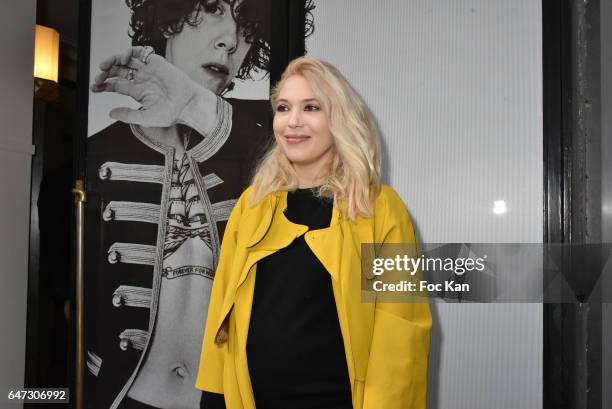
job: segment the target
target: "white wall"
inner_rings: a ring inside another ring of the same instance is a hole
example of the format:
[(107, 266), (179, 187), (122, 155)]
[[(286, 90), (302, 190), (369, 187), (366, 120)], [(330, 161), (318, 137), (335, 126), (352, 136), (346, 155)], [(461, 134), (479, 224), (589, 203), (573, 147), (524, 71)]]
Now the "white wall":
[[(412, 214), (422, 241), (430, 243), (457, 242), (541, 242), (543, 235), (543, 180), (541, 0), (524, 0), (318, 0), (314, 15), (315, 32), (307, 42), (308, 55), (325, 59), (337, 65), (365, 98), (377, 118), (384, 137), (384, 148), (388, 166), (385, 178), (402, 196)], [(540, 408), (542, 404), (542, 306), (527, 304), (486, 304), (462, 305), (441, 303), (434, 306), (434, 328), (431, 353), (429, 409)], [(505, 200), (508, 210), (503, 216), (492, 213), (494, 200)]]
[[(21, 0), (0, 2), (0, 53), (2, 60), (0, 67), (0, 96), (1, 100), (0, 113), (0, 294), (0, 391), (3, 395), (6, 389), (22, 387), (24, 378), (27, 294), (29, 219), (30, 207), (30, 169), (32, 149), (33, 67), (33, 52), (36, 0)], [(22, 405), (6, 403), (6, 394), (0, 398), (2, 408), (17, 407)]]

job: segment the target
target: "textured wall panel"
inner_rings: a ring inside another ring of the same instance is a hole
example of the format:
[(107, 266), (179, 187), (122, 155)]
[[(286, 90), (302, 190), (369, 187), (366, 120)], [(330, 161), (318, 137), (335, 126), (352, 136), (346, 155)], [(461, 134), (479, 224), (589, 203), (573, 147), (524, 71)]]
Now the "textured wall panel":
[[(387, 0), (380, 2), (365, 0), (319, 0), (314, 12), (315, 32), (307, 41), (308, 55), (328, 60), (340, 68), (368, 102), (381, 127), (387, 164), (385, 179), (402, 195), (410, 210), (423, 242), (541, 242), (543, 234), (542, 203), (543, 192), (541, 2), (537, 0)], [(437, 304), (434, 309), (436, 326), (432, 343), (430, 409), (521, 408), (540, 408), (542, 395), (542, 305), (473, 305)], [(500, 215), (492, 213), (494, 201), (506, 201), (507, 213)]]

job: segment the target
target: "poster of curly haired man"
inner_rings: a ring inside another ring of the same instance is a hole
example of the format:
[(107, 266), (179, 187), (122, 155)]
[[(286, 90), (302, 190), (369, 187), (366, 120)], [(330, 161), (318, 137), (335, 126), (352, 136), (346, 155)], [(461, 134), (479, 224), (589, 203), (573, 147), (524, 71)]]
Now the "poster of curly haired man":
[(248, 183), (252, 169), (270, 137), (269, 78), (271, 49), (270, 32), (270, 0), (92, 0), (90, 56), (88, 130), (86, 165), (88, 198), (86, 220), (86, 404), (91, 409), (142, 408), (199, 409), (202, 392), (194, 388), (211, 287), (225, 225), (236, 200)]

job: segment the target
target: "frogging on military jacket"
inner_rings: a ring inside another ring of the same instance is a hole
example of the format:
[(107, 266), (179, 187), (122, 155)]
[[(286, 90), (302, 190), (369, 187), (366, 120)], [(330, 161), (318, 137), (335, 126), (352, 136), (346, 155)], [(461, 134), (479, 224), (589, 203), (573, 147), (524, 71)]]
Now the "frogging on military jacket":
[[(89, 138), (87, 156), (87, 178), (88, 200), (86, 214), (86, 343), (88, 407), (115, 408), (127, 392), (146, 353), (151, 329), (155, 324), (158, 304), (164, 240), (168, 212), (166, 208), (175, 149), (153, 143), (135, 126), (117, 122)], [(218, 259), (221, 240), (227, 220), (238, 196), (248, 182), (253, 164), (269, 135), (269, 101), (248, 101), (230, 100), (231, 105), (219, 98), (218, 122), (209, 135), (202, 135), (192, 132), (187, 152), (198, 190), (204, 204), (206, 219), (211, 221), (211, 239), (215, 264)]]

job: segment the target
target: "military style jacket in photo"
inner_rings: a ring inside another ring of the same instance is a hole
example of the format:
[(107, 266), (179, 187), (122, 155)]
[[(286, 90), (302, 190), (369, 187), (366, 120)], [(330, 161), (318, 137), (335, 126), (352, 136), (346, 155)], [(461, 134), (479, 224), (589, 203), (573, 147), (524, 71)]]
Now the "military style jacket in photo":
[[(137, 126), (117, 122), (89, 138), (87, 153), (87, 190), (85, 274), (86, 298), (86, 321), (87, 406), (93, 408), (108, 408), (117, 406), (129, 389), (144, 359), (149, 343), (149, 331), (155, 324), (161, 280), (168, 211), (168, 199), (173, 171), (174, 148), (159, 145), (146, 137)], [(204, 210), (206, 220), (210, 220), (210, 240), (212, 244), (214, 267), (218, 261), (221, 241), (228, 217), (239, 195), (248, 184), (254, 163), (263, 151), (271, 133), (269, 101), (224, 100), (219, 98), (217, 125), (209, 135), (202, 136), (193, 131), (187, 146), (187, 156)]]

